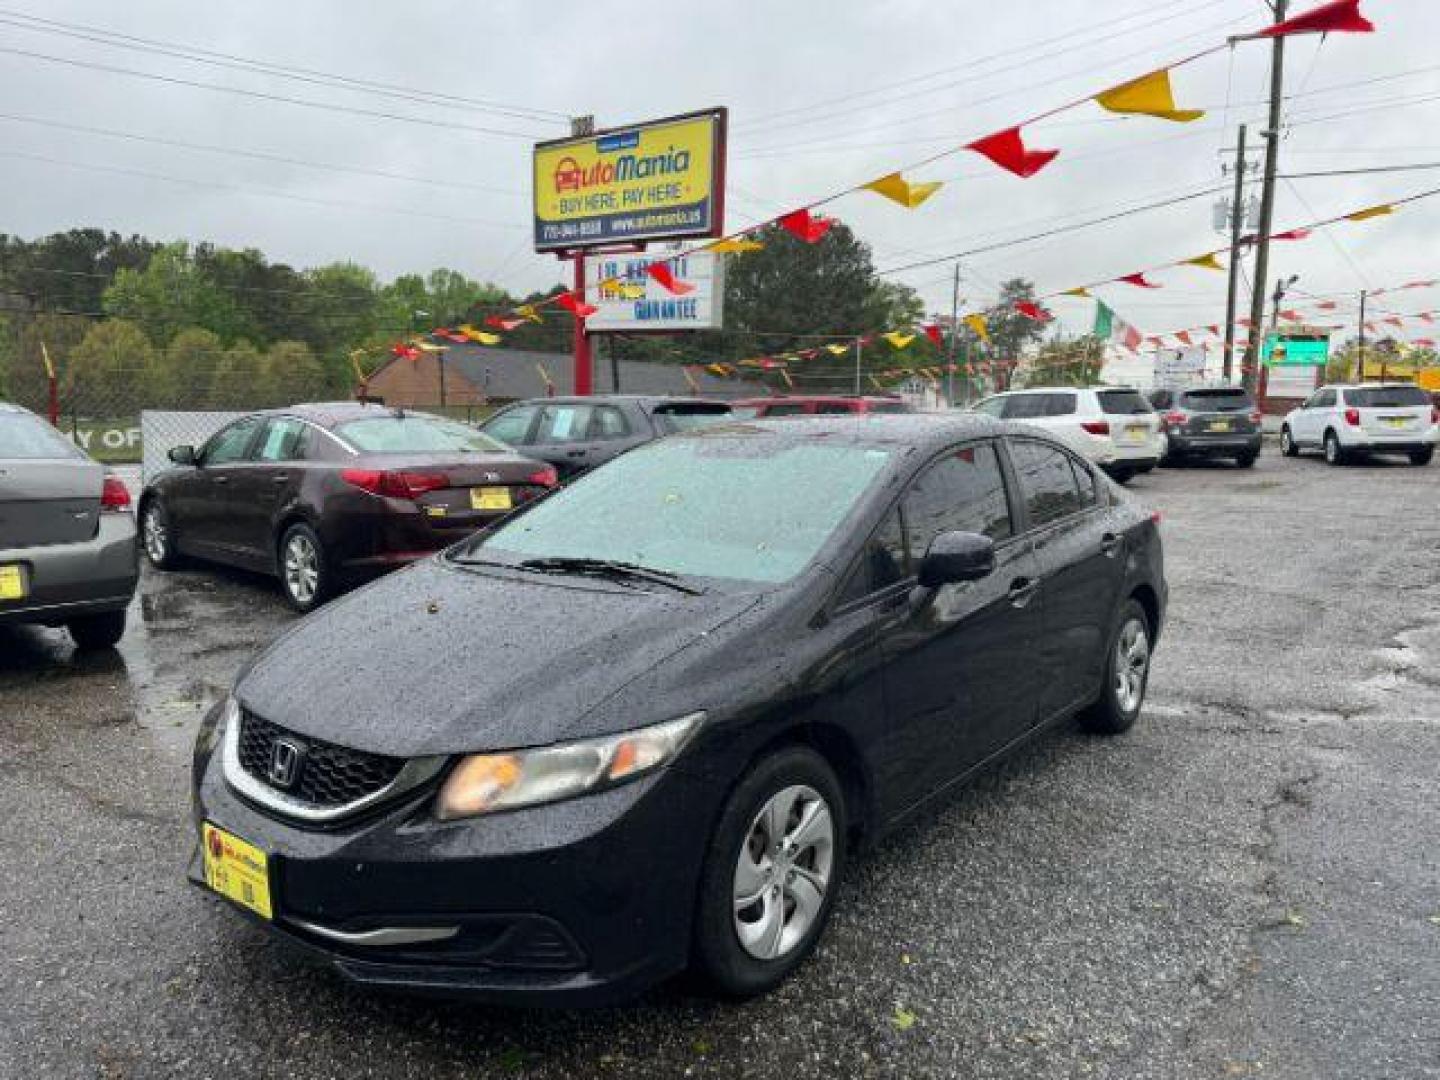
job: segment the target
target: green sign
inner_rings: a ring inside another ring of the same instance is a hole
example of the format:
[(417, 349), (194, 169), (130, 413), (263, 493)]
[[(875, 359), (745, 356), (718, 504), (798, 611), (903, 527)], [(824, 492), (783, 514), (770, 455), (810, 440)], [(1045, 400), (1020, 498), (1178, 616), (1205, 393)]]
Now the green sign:
[(1262, 363), (1268, 366), (1325, 366), (1328, 358), (1328, 337), (1295, 337), (1271, 334), (1264, 339), (1261, 352)]

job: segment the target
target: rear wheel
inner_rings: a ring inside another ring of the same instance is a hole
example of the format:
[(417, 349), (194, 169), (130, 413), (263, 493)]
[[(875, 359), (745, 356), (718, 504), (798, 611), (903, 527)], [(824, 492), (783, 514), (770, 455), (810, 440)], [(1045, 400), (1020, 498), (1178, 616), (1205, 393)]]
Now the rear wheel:
[(1281, 428), (1280, 441), (1282, 454), (1287, 457), (1297, 457), (1299, 454), (1299, 449), (1294, 440), (1288, 425)]
[(303, 613), (314, 609), (327, 597), (331, 583), (327, 562), (317, 534), (305, 523), (297, 523), (289, 527), (282, 536), (279, 548), (279, 556), (281, 583), (287, 600), (294, 609)]
[(1259, 456), (1257, 452), (1247, 452), (1236, 457), (1236, 463), (1238, 467), (1244, 469), (1253, 467)]
[(842, 792), (834, 773), (822, 757), (806, 747), (789, 747), (761, 761), (742, 779), (722, 811), (701, 876), (693, 950), (698, 970), (722, 994), (740, 997), (766, 992), (782, 982), (812, 951), (830, 915), (845, 861), (846, 820)]
[(1430, 446), (1419, 450), (1411, 451), (1409, 457), (1412, 464), (1418, 466), (1424, 466), (1430, 463), (1434, 455), (1434, 447)]
[(1324, 458), (1328, 464), (1337, 466), (1345, 463), (1346, 455), (1339, 442), (1338, 437), (1333, 430), (1327, 430), (1324, 437)]
[(122, 610), (75, 618), (69, 621), (65, 626), (79, 650), (96, 650), (114, 647), (123, 636), (126, 624), (126, 612)]
[(1143, 607), (1132, 598), (1122, 608), (1112, 633), (1107, 653), (1106, 680), (1099, 697), (1080, 717), (1081, 724), (1088, 731), (1100, 734), (1119, 734), (1129, 729), (1139, 715), (1147, 686), (1151, 652), (1151, 628)]

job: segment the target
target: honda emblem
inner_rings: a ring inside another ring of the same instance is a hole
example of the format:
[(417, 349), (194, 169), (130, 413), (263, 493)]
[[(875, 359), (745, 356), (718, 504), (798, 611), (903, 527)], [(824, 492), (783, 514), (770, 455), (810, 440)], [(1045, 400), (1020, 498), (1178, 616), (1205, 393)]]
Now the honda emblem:
[(304, 748), (299, 744), (286, 739), (276, 739), (272, 746), (267, 774), (267, 778), (274, 787), (287, 791), (291, 790), (299, 782), (304, 758)]

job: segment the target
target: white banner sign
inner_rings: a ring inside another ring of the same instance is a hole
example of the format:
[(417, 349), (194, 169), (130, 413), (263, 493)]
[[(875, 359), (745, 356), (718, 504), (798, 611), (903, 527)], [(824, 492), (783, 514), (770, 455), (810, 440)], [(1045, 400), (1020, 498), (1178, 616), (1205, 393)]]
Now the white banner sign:
[(1208, 356), (1205, 347), (1192, 347), (1187, 349), (1161, 348), (1156, 352), (1154, 380), (1157, 387), (1177, 388), (1198, 383), (1204, 380)]
[(621, 331), (674, 331), (719, 329), (723, 326), (724, 256), (701, 252), (682, 257), (666, 264), (678, 285), (692, 288), (678, 295), (651, 278), (647, 272), (651, 262), (664, 260), (664, 254), (623, 254), (594, 256), (586, 259), (586, 300), (600, 309), (586, 321), (590, 332)]

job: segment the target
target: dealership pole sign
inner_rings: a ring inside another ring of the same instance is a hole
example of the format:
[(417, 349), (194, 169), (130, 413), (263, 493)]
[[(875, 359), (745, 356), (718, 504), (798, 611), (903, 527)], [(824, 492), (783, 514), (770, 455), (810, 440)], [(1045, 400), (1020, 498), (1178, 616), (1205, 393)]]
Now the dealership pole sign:
[[(586, 279), (593, 284), (587, 288), (586, 301), (599, 309), (586, 320), (589, 332), (666, 332), (721, 329), (723, 322), (725, 256), (699, 250), (675, 259), (671, 254), (606, 254), (587, 257)], [(685, 287), (681, 294), (672, 293), (648, 275), (651, 262), (669, 258), (668, 266), (675, 281)]]
[(723, 234), (723, 204), (726, 109), (720, 108), (535, 145), (533, 161), (535, 251), (562, 252), (599, 246), (635, 244), (665, 239), (718, 237)]

